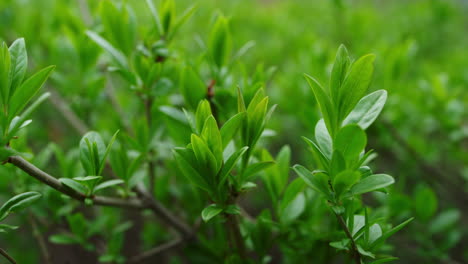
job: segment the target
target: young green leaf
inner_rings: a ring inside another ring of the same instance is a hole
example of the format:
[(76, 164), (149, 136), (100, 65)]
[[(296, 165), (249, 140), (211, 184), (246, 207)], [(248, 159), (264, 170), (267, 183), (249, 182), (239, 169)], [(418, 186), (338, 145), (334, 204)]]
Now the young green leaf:
[(228, 19), (223, 16), (219, 16), (215, 23), (215, 24), (211, 31), (209, 41), (209, 48), (208, 48), (210, 56), (216, 66), (220, 68), (226, 65), (230, 55), (231, 49), (231, 37), (229, 32), (228, 23)]
[(0, 209), (0, 221), (4, 220), (10, 213), (16, 212), (25, 208), (29, 206), (37, 200), (42, 196), (40, 193), (36, 192), (26, 192), (21, 194), (20, 194), (13, 197), (6, 202)]
[(237, 151), (232, 154), (227, 160), (221, 170), (218, 177), (219, 177), (219, 188), (223, 185), (227, 178), (229, 174), (232, 170), (241, 156), (247, 151), (248, 147), (243, 147)]
[(332, 138), (333, 138), (337, 129), (337, 124), (335, 120), (335, 111), (332, 104), (331, 100), (317, 80), (310, 76), (306, 74), (304, 75), (310, 87), (311, 87), (315, 97), (318, 104), (328, 131)]
[(59, 181), (63, 184), (72, 189), (82, 194), (86, 195), (88, 192), (88, 190), (85, 185), (82, 184), (72, 179), (68, 178), (60, 178)]
[(223, 152), (221, 135), (217, 125), (217, 123), (212, 114), (205, 121), (201, 135), (203, 139), (207, 144), (208, 148), (210, 149), (214, 156), (217, 163), (217, 169), (220, 170), (223, 160)]
[(210, 104), (207, 100), (204, 100), (199, 102), (197, 109), (195, 113), (195, 121), (197, 130), (197, 134), (201, 132), (206, 120), (212, 113), (211, 109)]
[(16, 89), (15, 93), (12, 96), (10, 102), (9, 114), (10, 120), (19, 113), (34, 96), (39, 90), (45, 82), (55, 67), (56, 66), (50, 66), (43, 69), (32, 76), (22, 83), (22, 85)]
[(387, 187), (393, 184), (394, 183), (394, 179), (390, 176), (385, 174), (374, 174), (363, 179), (356, 184), (351, 188), (351, 194), (353, 195), (357, 195), (374, 191)]
[(412, 221), (415, 218), (409, 218), (409, 219), (405, 221), (391, 229), (387, 231), (370, 245), (369, 250), (372, 250), (379, 246), (386, 240), (391, 236), (400, 230)]
[(215, 176), (220, 168), (218, 168), (218, 165), (215, 157), (204, 140), (195, 134), (192, 134), (191, 139), (191, 140), (193, 151), (197, 160), (197, 161), (201, 168), (206, 168), (206, 170), (205, 171), (209, 174), (206, 176)]
[(293, 165), (293, 170), (303, 179), (305, 183), (311, 187), (311, 188), (327, 197), (330, 197), (330, 192), (328, 184), (328, 176), (322, 172), (314, 173), (311, 172), (304, 167), (300, 165)]
[(264, 162), (260, 162), (252, 164), (248, 167), (247, 168), (242, 176), (245, 181), (253, 180), (252, 179), (253, 175), (254, 176), (261, 171), (275, 164), (275, 162), (273, 161), (262, 161)]
[(333, 66), (330, 78), (330, 94), (333, 102), (338, 102), (340, 89), (346, 76), (347, 71), (350, 63), (350, 59), (346, 48), (342, 43), (337, 52), (335, 60)]
[(364, 130), (368, 128), (375, 120), (378, 116), (382, 110), (385, 104), (387, 97), (387, 92), (384, 90), (378, 90), (364, 97), (358, 102), (356, 106), (346, 118), (343, 122), (343, 126), (350, 124), (357, 124)]
[(103, 182), (99, 184), (94, 188), (94, 192), (117, 185), (124, 183), (124, 181), (120, 179), (113, 179), (115, 180), (111, 180)]
[(317, 123), (315, 127), (315, 138), (317, 143), (320, 148), (321, 152), (329, 159), (331, 159), (333, 147), (332, 144), (332, 140), (329, 133), (327, 129), (323, 118), (317, 122)]
[(233, 138), (239, 128), (244, 120), (246, 116), (246, 112), (242, 112), (235, 115), (229, 119), (229, 120), (224, 123), (220, 130), (223, 146), (223, 150)]
[(100, 167), (99, 165), (98, 175), (101, 175), (106, 163), (106, 158), (108, 155), (115, 140), (119, 132), (119, 130), (117, 130), (114, 134), (109, 143), (105, 151), (103, 156), (101, 157), (100, 158)]
[(334, 143), (334, 149), (340, 151), (343, 155), (346, 160), (351, 160), (356, 159), (359, 155), (364, 149), (367, 142), (367, 138), (365, 132), (357, 125), (352, 124), (344, 127), (339, 130), (336, 136)]
[(196, 186), (210, 193), (211, 191), (211, 187), (208, 183), (206, 179), (195, 169), (194, 164), (196, 161), (195, 156), (192, 150), (180, 148), (175, 148), (173, 152), (178, 165), (184, 176)]
[(186, 67), (181, 71), (180, 82), (180, 89), (183, 96), (187, 105), (193, 109), (196, 109), (199, 103), (202, 99), (206, 98), (207, 94), (207, 87), (198, 75), (193, 69), (192, 67)]
[(11, 60), (10, 75), (10, 81), (11, 79), (10, 87), (9, 96), (13, 95), (15, 91), (21, 84), (26, 74), (28, 61), (27, 60), (27, 53), (24, 38), (16, 39), (9, 48), (10, 56)]
[(98, 34), (92, 31), (88, 30), (87, 29), (86, 33), (89, 38), (90, 38), (97, 44), (102, 48), (108, 52), (118, 65), (119, 67), (124, 69), (128, 69), (128, 63), (126, 58), (124, 54), (116, 48), (110, 43), (105, 39)]
[(9, 94), (10, 88), (10, 74), (11, 60), (10, 53), (6, 44), (6, 43), (3, 42), (1, 47), (0, 50), (0, 92), (2, 105), (6, 106), (8, 103)]
[(345, 170), (336, 175), (333, 180), (333, 187), (337, 197), (339, 197), (344, 193), (350, 189), (355, 183), (359, 181), (360, 174), (358, 172), (350, 170)]
[(335, 107), (339, 108), (338, 113), (339, 121), (343, 120), (351, 111), (362, 97), (363, 97), (367, 90), (372, 78), (374, 68), (373, 67), (373, 63), (376, 56), (372, 54), (368, 54), (360, 58), (352, 64), (350, 69), (341, 87), (339, 94), (339, 101), (335, 103)]
[(212, 204), (205, 208), (204, 208), (201, 214), (202, 218), (205, 222), (207, 222), (214, 217), (219, 214), (224, 210), (216, 204)]

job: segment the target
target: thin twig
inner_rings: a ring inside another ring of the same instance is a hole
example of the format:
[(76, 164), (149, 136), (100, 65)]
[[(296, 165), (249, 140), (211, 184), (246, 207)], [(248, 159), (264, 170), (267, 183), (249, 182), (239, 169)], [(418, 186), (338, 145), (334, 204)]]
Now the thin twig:
[(49, 88), (49, 92), (51, 93), (50, 99), (53, 105), (64, 117), (73, 128), (81, 135), (85, 134), (89, 130), (87, 126), (70, 108), (67, 103), (65, 103), (64, 99), (60, 96), (58, 92), (51, 88)]
[(356, 264), (361, 264), (361, 256), (358, 249), (355, 241), (352, 235), (343, 218), (341, 215), (335, 213), (336, 217), (337, 217), (338, 221), (342, 227), (346, 234), (346, 235), (350, 240), (352, 248), (351, 255), (354, 260), (355, 260)]
[(152, 195), (145, 191), (143, 187), (137, 186), (135, 189), (141, 200), (146, 204), (147, 208), (151, 209), (155, 215), (165, 222), (170, 225), (179, 232), (185, 237), (189, 237), (193, 235), (193, 230), (189, 226), (179, 219), (174, 215), (165, 207), (160, 203), (152, 197)]
[(4, 256), (10, 263), (15, 264), (17, 263), (8, 253), (1, 248), (0, 249), (0, 255)]
[(33, 214), (29, 213), (28, 219), (30, 223), (32, 228), (33, 234), (37, 241), (45, 264), (52, 264), (51, 256), (50, 255), (47, 246), (46, 242), (41, 234), (35, 218)]
[(129, 259), (128, 263), (131, 264), (135, 264), (140, 263), (164, 252), (172, 249), (182, 244), (186, 241), (184, 238), (180, 237), (165, 243), (149, 250), (144, 252)]

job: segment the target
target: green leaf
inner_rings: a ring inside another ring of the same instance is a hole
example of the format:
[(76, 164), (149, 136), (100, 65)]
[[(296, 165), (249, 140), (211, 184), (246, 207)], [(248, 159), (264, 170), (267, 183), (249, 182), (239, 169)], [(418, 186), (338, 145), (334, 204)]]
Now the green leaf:
[(5, 106), (8, 104), (9, 93), (10, 89), (10, 76), (11, 60), (10, 53), (8, 49), (6, 44), (3, 42), (1, 47), (0, 50), (0, 92), (2, 105)]
[(28, 107), (23, 112), (20, 117), (17, 116), (13, 118), (10, 124), (8, 137), (5, 139), (8, 141), (13, 137), (15, 136), (19, 129), (23, 128), (25, 126), (25, 122), (27, 122), (27, 119), (32, 113), (43, 102), (50, 97), (50, 93), (47, 92), (42, 95), (36, 100)]
[(112, 137), (109, 143), (103, 156), (101, 157), (100, 158), (100, 166), (98, 171), (98, 175), (101, 175), (106, 163), (106, 158), (108, 155), (115, 140), (120, 130), (117, 130)]
[(330, 197), (330, 191), (328, 185), (328, 176), (322, 172), (314, 173), (311, 172), (304, 167), (300, 165), (293, 165), (293, 170), (303, 179), (306, 184), (319, 193), (320, 193), (326, 196), (326, 197)]
[(341, 44), (337, 52), (335, 60), (333, 66), (330, 78), (330, 94), (333, 102), (338, 102), (340, 89), (343, 83), (346, 76), (347, 71), (350, 64), (350, 59), (348, 55), (348, 52), (345, 46)]
[(379, 224), (376, 223), (369, 227), (368, 243), (371, 244), (376, 241), (376, 240), (382, 236), (382, 230)]
[(438, 203), (436, 194), (432, 190), (431, 188), (424, 186), (418, 186), (415, 192), (413, 200), (414, 202), (414, 209), (417, 217), (425, 221), (429, 220), (436, 213), (437, 209), (437, 203)]
[(345, 170), (346, 168), (346, 162), (343, 156), (340, 151), (335, 150), (333, 153), (332, 158), (330, 164), (330, 175), (331, 179), (332, 179), (341, 172)]
[(156, 26), (156, 28), (158, 32), (161, 36), (165, 34), (164, 29), (162, 25), (160, 17), (155, 5), (153, 4), (152, 0), (146, 0), (146, 2), (149, 8)]
[(304, 212), (306, 204), (306, 199), (304, 193), (300, 192), (290, 203), (288, 203), (281, 212), (281, 213), (280, 217), (282, 222), (289, 223), (295, 220)]
[(213, 176), (217, 175), (218, 169), (216, 159), (211, 151), (208, 147), (207, 143), (201, 138), (195, 134), (192, 134), (191, 139), (192, 147), (197, 161), (199, 165), (199, 168), (206, 168), (209, 174), (208, 176), (215, 177)]
[[(248, 117), (247, 121), (248, 125), (248, 135), (247, 139), (250, 147), (254, 146), (260, 137), (264, 129), (265, 123), (265, 119), (269, 100), (268, 97), (264, 97), (255, 107), (253, 111), (249, 113), (249, 108), (248, 111)], [(250, 104), (249, 107), (250, 109)]]
[(317, 123), (315, 127), (315, 138), (317, 143), (320, 148), (321, 152), (329, 159), (331, 159), (333, 146), (332, 145), (332, 140), (329, 133), (327, 129), (323, 118), (317, 122)]
[(334, 148), (342, 153), (344, 158), (347, 160), (355, 160), (364, 149), (367, 142), (367, 138), (365, 133), (358, 125), (352, 124), (341, 128), (338, 132), (335, 139), (334, 144)]
[(346, 170), (341, 172), (337, 175), (334, 177), (333, 182), (334, 191), (335, 191), (337, 197), (339, 197), (344, 193), (350, 189), (355, 183), (359, 181), (360, 175), (358, 172), (350, 170)]
[(301, 178), (297, 178), (289, 184), (285, 191), (279, 207), (280, 212), (282, 220), (288, 222), (295, 219), (302, 213), (305, 208), (304, 203), (305, 197), (298, 198), (302, 193), (306, 186), (304, 182)]
[(72, 189), (82, 194), (86, 195), (88, 192), (88, 190), (85, 185), (82, 184), (72, 179), (68, 178), (60, 178), (59, 181), (63, 184)]
[(247, 181), (251, 180), (253, 176), (254, 176), (261, 171), (275, 164), (275, 162), (273, 161), (263, 161), (261, 162), (255, 163), (248, 166), (243, 175), (243, 180)]
[(305, 142), (309, 145), (311, 151), (315, 156), (320, 164), (321, 164), (324, 169), (328, 170), (329, 164), (329, 158), (327, 158), (320, 148), (316, 143), (309, 139), (305, 137), (302, 137)]
[(225, 122), (221, 128), (220, 131), (223, 144), (223, 150), (233, 138), (237, 131), (241, 126), (246, 116), (246, 112), (242, 112), (235, 115)]
[(372, 54), (368, 54), (360, 58), (352, 64), (350, 69), (341, 87), (339, 94), (339, 100), (337, 105), (335, 102), (335, 106), (339, 109), (338, 113), (339, 121), (343, 120), (351, 111), (362, 97), (363, 97), (367, 90), (372, 78), (374, 69), (373, 64), (375, 57), (376, 56)]
[(449, 230), (451, 227), (456, 225), (460, 218), (460, 214), (459, 210), (455, 209), (449, 209), (441, 213), (430, 223), (428, 231), (432, 234), (440, 233)]
[(49, 237), (49, 241), (56, 244), (79, 244), (80, 242), (80, 241), (75, 235), (71, 234), (57, 234)]
[(220, 15), (217, 19), (210, 33), (209, 44), (208, 50), (211, 58), (216, 66), (220, 68), (226, 65), (228, 61), (230, 55), (231, 49), (231, 37), (229, 31), (228, 25), (228, 21), (225, 17)]
[(369, 250), (373, 251), (372, 250), (379, 246), (391, 236), (400, 230), (412, 221), (415, 218), (410, 218), (402, 223), (387, 231), (375, 241), (370, 245)]
[(221, 168), (223, 161), (223, 146), (220, 132), (216, 121), (213, 115), (210, 115), (205, 121), (201, 135), (203, 139), (207, 144), (208, 148), (210, 149), (214, 156), (217, 163), (216, 172)]
[(196, 161), (195, 156), (192, 150), (180, 148), (176, 148), (173, 150), (178, 165), (184, 176), (196, 186), (210, 193), (211, 191), (211, 187), (205, 178), (201, 176), (199, 172), (194, 168), (198, 167), (194, 164)]
[(128, 64), (125, 55), (105, 39), (98, 34), (92, 31), (88, 30), (87, 29), (86, 33), (89, 38), (90, 38), (97, 44), (102, 48), (108, 52), (118, 65), (120, 67), (124, 69), (128, 69)]
[(120, 179), (113, 179), (115, 180), (111, 180), (103, 182), (99, 184), (94, 188), (94, 192), (117, 185), (125, 183), (124, 182), (124, 181)]
[(25, 208), (29, 206), (37, 200), (42, 196), (40, 193), (36, 192), (26, 192), (15, 196), (7, 201), (0, 209), (0, 221), (4, 220), (10, 213), (16, 212)]
[(390, 176), (385, 174), (374, 174), (363, 179), (356, 184), (351, 188), (351, 194), (353, 195), (357, 195), (366, 193), (378, 190), (389, 186), (393, 184), (394, 183), (394, 179)]
[(19, 39), (15, 40), (9, 48), (10, 56), (11, 60), (10, 75), (10, 81), (11, 79), (9, 95), (10, 96), (15, 92), (16, 88), (20, 86), (26, 74), (28, 61), (27, 60), (27, 53), (24, 38)]
[(201, 132), (207, 118), (212, 115), (210, 104), (207, 100), (202, 100), (198, 105), (197, 109), (195, 113), (195, 119), (196, 123), (197, 133), (199, 133)]
[(84, 135), (80, 141), (80, 146), (79, 144), (80, 152), (80, 156), (81, 162), (85, 171), (87, 175), (100, 175), (99, 171), (101, 166), (100, 162), (105, 155), (106, 151), (106, 147), (104, 143), (100, 134), (94, 131), (90, 131)]
[(6, 233), (10, 231), (15, 230), (19, 228), (18, 226), (9, 225), (5, 224), (0, 224), (0, 233)]
[(199, 102), (207, 97), (207, 87), (198, 75), (193, 69), (192, 67), (186, 67), (181, 71), (180, 84), (180, 89), (185, 101), (190, 108), (194, 109), (198, 106)]
[(16, 89), (15, 93), (12, 96), (10, 101), (9, 114), (10, 120), (19, 113), (34, 96), (39, 90), (45, 82), (51, 73), (55, 66), (50, 66), (43, 69), (32, 76), (22, 83), (22, 85)]
[(219, 214), (224, 210), (216, 204), (212, 204), (205, 208), (204, 208), (201, 214), (202, 218), (205, 222), (207, 222), (214, 217)]
[(192, 16), (195, 11), (197, 7), (197, 5), (195, 4), (186, 9), (180, 17), (178, 17), (178, 18), (172, 27), (172, 29), (169, 33), (168, 40), (171, 40), (180, 27)]
[(356, 106), (346, 118), (343, 122), (343, 125), (352, 124), (357, 124), (363, 129), (367, 129), (375, 120), (378, 116), (382, 110), (386, 102), (387, 96), (387, 92), (384, 90), (378, 90), (364, 97), (358, 102)]
[(232, 170), (235, 166), (237, 162), (243, 154), (247, 151), (248, 147), (246, 146), (245, 146), (232, 154), (227, 160), (221, 170), (218, 177), (219, 177), (219, 187), (221, 187), (224, 183), (228, 177), (228, 176)]
[(328, 131), (332, 138), (333, 138), (336, 132), (337, 128), (337, 124), (335, 120), (335, 115), (332, 103), (329, 97), (325, 92), (319, 82), (309, 75), (306, 74), (304, 75), (310, 87), (311, 87), (315, 97), (318, 104)]

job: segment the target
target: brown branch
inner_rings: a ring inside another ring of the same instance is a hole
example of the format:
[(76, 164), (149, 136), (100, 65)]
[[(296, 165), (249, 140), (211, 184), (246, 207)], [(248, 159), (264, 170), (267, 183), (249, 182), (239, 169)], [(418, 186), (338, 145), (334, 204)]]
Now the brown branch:
[(8, 253), (1, 248), (0, 249), (0, 255), (4, 256), (10, 263), (15, 264), (17, 263)]
[(19, 156), (12, 156), (6, 161), (12, 164), (43, 183), (68, 196), (79, 201), (83, 201), (87, 198), (93, 200), (94, 204), (99, 205), (116, 207), (123, 208), (129, 208), (140, 209), (144, 208), (144, 204), (141, 201), (128, 199), (128, 200), (117, 198), (101, 196), (93, 196), (89, 197), (68, 187), (60, 182), (59, 180), (43, 171)]

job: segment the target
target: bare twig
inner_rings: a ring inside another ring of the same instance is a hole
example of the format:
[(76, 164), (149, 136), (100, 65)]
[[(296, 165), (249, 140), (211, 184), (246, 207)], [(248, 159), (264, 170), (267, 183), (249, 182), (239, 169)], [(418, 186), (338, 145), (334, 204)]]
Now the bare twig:
[(146, 191), (141, 186), (137, 186), (135, 189), (140, 198), (145, 204), (147, 208), (151, 209), (154, 213), (156, 215), (162, 220), (171, 226), (179, 232), (185, 237), (189, 237), (193, 235), (193, 230), (186, 224), (175, 216), (169, 210), (156, 200)]
[(17, 263), (8, 253), (1, 248), (0, 249), (0, 255), (4, 256), (10, 263), (15, 264)]
[(89, 130), (86, 124), (72, 111), (68, 105), (56, 91), (50, 88), (49, 87), (49, 91), (51, 94), (50, 98), (53, 105), (64, 117), (73, 128), (81, 135), (85, 134)]
[(172, 249), (182, 244), (186, 241), (184, 238), (179, 237), (173, 240), (163, 244), (144, 252), (129, 259), (128, 263), (131, 264), (135, 264), (140, 263), (164, 252)]
[(37, 241), (45, 264), (52, 264), (51, 256), (50, 255), (47, 246), (46, 242), (41, 234), (35, 218), (33, 214), (29, 214), (28, 219), (30, 223), (32, 228), (33, 234)]

